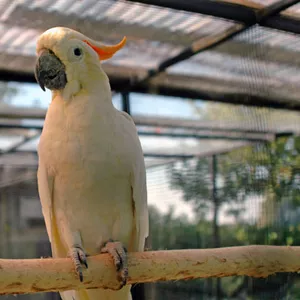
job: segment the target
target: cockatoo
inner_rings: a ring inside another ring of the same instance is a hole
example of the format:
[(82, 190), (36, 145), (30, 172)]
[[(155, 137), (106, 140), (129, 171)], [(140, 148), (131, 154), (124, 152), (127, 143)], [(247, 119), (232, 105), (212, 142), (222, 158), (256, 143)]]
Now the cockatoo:
[(113, 257), (116, 267), (116, 275), (119, 279), (121, 288), (117, 291), (100, 289), (70, 291), (60, 292), (63, 300), (131, 300), (130, 286), (126, 285), (127, 271), (126, 251), (143, 251), (145, 240), (148, 234), (148, 220), (147, 199), (145, 165), (141, 146), (133, 120), (129, 115), (114, 108), (109, 81), (101, 66), (101, 61), (112, 57), (126, 42), (125, 37), (119, 44), (108, 46), (91, 39), (76, 31), (62, 27), (55, 27), (44, 32), (37, 40), (37, 60), (35, 70), (36, 79), (43, 90), (48, 87), (52, 92), (52, 99), (47, 112), (38, 148), (39, 161), (38, 174), (38, 187), (44, 218), (54, 257), (71, 257), (80, 281), (84, 280), (82, 271), (88, 266), (86, 256), (106, 252)]

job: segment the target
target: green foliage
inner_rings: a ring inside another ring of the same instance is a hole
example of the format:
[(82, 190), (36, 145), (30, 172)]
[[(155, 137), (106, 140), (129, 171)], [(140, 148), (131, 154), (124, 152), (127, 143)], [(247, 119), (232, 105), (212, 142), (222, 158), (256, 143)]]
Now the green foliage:
[[(155, 207), (150, 206), (150, 234), (152, 245), (152, 250), (167, 249), (204, 248), (212, 246), (211, 241), (211, 226), (210, 222), (204, 220), (199, 222), (189, 220), (184, 216), (176, 217), (172, 208), (168, 213), (164, 214), (160, 213)], [(300, 225), (296, 226), (276, 227), (265, 227), (259, 228), (255, 225), (243, 224), (230, 224), (220, 226), (220, 232), (223, 238), (222, 246), (225, 247), (253, 244), (286, 245), (290, 241), (297, 245), (300, 245)], [(292, 289), (284, 289), (285, 296), (288, 292), (293, 299), (299, 299), (295, 296), (300, 294), (299, 284), (293, 286), (293, 282), (299, 278), (296, 276), (289, 276), (286, 274), (280, 274), (266, 279), (253, 279), (246, 277), (235, 277), (221, 278), (223, 299), (234, 299), (230, 296), (237, 295), (243, 292), (248, 294), (249, 299), (285, 299), (284, 297), (278, 298), (274, 297), (282, 292), (282, 286), (292, 286)], [(215, 280), (211, 281), (203, 279), (182, 281), (158, 284), (159, 295), (163, 294), (168, 295), (181, 293), (182, 299), (207, 299), (211, 299), (215, 289)], [(156, 299), (163, 299), (159, 297)]]
[[(254, 244), (269, 245), (300, 245), (300, 136), (283, 136), (269, 143), (256, 143), (218, 156), (216, 169), (215, 186), (213, 182), (213, 165), (211, 157), (183, 161), (175, 163), (169, 168), (171, 188), (182, 191), (184, 200), (192, 205), (198, 217), (195, 222), (187, 222), (168, 214), (168, 219), (161, 215), (161, 232), (167, 230), (164, 236), (155, 247), (162, 248), (167, 244), (168, 249), (214, 247), (212, 236), (217, 234), (221, 236), (221, 246), (225, 247)], [(278, 128), (286, 122), (290, 124), (299, 124), (299, 113), (275, 111), (265, 108), (255, 109), (243, 106), (211, 103), (200, 107), (196, 106), (195, 102), (191, 102), (192, 106), (202, 120), (217, 120), (221, 123), (229, 123), (237, 128), (245, 124), (254, 128), (261, 128), (260, 123), (266, 128)], [(250, 299), (300, 299), (299, 276), (290, 274), (281, 274), (264, 279), (235, 277), (222, 279), (222, 299), (239, 299), (238, 297)], [(197, 287), (202, 291), (192, 295), (189, 299), (212, 299), (215, 280), (189, 282), (188, 288), (191, 292)], [(247, 199), (252, 199), (259, 207), (255, 210), (259, 213), (250, 221), (243, 218), (246, 208)], [(236, 222), (232, 224), (219, 224), (219, 211), (225, 211), (229, 215), (233, 216)], [(178, 291), (183, 289), (183, 284), (177, 285), (173, 288)], [(213, 211), (213, 220), (209, 221), (208, 214)]]
[(202, 219), (206, 215), (207, 211), (210, 207), (209, 201), (212, 201), (211, 183), (210, 168), (210, 163), (208, 158), (202, 158), (204, 159), (192, 160), (186, 160), (181, 162), (179, 166), (174, 165), (170, 167), (171, 179), (171, 188), (183, 190), (184, 194), (183, 195), (185, 201), (192, 203), (196, 212), (201, 215)]
[[(221, 155), (217, 158), (216, 195), (213, 194), (212, 169), (212, 159), (208, 158), (203, 158), (195, 160), (188, 160), (175, 164), (170, 167), (171, 188), (183, 191), (184, 200), (191, 203), (197, 213), (200, 220), (206, 219), (208, 213), (216, 204), (216, 197), (219, 211), (223, 204), (231, 204), (227, 212), (232, 215), (237, 219), (243, 211), (243, 204), (248, 196), (252, 194), (259, 194), (261, 189), (257, 189), (261, 184), (260, 178), (256, 179), (256, 175), (252, 166), (245, 162), (243, 158), (236, 155)], [(249, 149), (245, 147), (243, 155), (246, 155)], [(241, 204), (237, 210), (236, 204)]]
[[(259, 143), (252, 146), (245, 147), (220, 156), (218, 158), (217, 173), (217, 191), (218, 205), (222, 206), (224, 204), (230, 205), (227, 212), (232, 215), (237, 219), (243, 212), (243, 204), (248, 197), (253, 196), (264, 196), (268, 202), (281, 202), (285, 199), (288, 199), (294, 207), (300, 204), (300, 137), (284, 137), (278, 139), (272, 143)], [(171, 187), (183, 191), (184, 200), (191, 203), (201, 219), (205, 218), (214, 201), (213, 197), (212, 188), (211, 160), (208, 158), (202, 158), (197, 160), (188, 160), (173, 165), (170, 169)]]
[[(226, 207), (226, 212), (234, 217), (237, 223), (218, 225), (221, 242), (221, 246), (225, 247), (254, 244), (269, 245), (300, 245), (300, 210), (297, 210), (300, 203), (300, 137), (294, 136), (277, 138), (273, 143), (260, 143), (245, 147), (217, 157), (216, 194), (213, 193), (212, 172), (212, 158), (204, 158), (184, 161), (173, 164), (170, 168), (170, 182), (173, 189), (181, 190), (185, 201), (192, 204), (198, 217), (195, 222), (191, 222), (185, 217), (175, 217), (171, 209), (167, 215), (162, 215), (156, 210), (152, 210), (153, 218), (151, 227), (152, 239), (154, 249), (206, 248), (215, 246), (211, 237), (216, 233), (207, 216), (217, 203), (218, 209)], [(230, 278), (222, 279), (222, 295), (238, 295), (244, 291), (248, 294), (249, 299), (271, 299), (280, 294), (281, 300), (288, 295), (299, 295), (298, 283), (293, 286), (293, 282), (298, 282), (299, 277), (282, 274), (265, 279), (256, 279)], [(260, 214), (256, 219), (256, 224), (244, 221), (242, 217), (245, 211), (244, 203), (250, 197), (259, 197), (263, 199), (260, 208)], [(209, 294), (213, 285), (207, 284), (202, 281), (189, 282), (189, 289), (197, 285), (205, 294)]]
[(189, 221), (186, 216), (176, 217), (174, 215), (174, 211), (172, 208), (165, 214), (160, 213), (154, 206), (149, 206), (149, 208), (151, 247), (154, 250), (174, 249), (199, 248), (200, 244), (200, 237), (197, 229), (197, 225)]

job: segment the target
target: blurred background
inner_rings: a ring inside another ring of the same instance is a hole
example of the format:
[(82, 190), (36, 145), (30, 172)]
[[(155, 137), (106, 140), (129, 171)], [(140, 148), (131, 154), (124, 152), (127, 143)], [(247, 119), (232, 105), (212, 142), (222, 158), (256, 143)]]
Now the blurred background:
[[(37, 38), (44, 30), (56, 26), (70, 27), (105, 43), (116, 43), (126, 34), (128, 41), (126, 47), (102, 65), (110, 79), (115, 107), (131, 114), (136, 124), (144, 152), (147, 169), (148, 197), (150, 217), (150, 236), (146, 247), (151, 250), (223, 247), (255, 244), (268, 245), (300, 245), (300, 6), (297, 1), (255, 0), (184, 1), (174, 0), (117, 1), (111, 0), (88, 0), (82, 1), (60, 0), (18, 1), (0, 0), (0, 258), (35, 258), (52, 256), (46, 232), (37, 190), (37, 147), (45, 114), (51, 98), (50, 91), (44, 93), (35, 82), (33, 71), (35, 60), (35, 45)], [(265, 279), (242, 277), (217, 278), (138, 285), (133, 288), (134, 300), (250, 299), (300, 299), (300, 277), (296, 274), (281, 273)], [(0, 296), (0, 299), (41, 300), (59, 300), (57, 293), (42, 293), (32, 295), (12, 296)]]

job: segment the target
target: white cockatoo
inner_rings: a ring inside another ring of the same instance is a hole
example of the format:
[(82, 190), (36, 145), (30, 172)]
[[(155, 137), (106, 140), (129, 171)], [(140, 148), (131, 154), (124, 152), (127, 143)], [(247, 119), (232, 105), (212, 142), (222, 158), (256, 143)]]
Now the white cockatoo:
[(38, 148), (39, 159), (38, 178), (38, 186), (42, 209), (54, 257), (71, 257), (80, 281), (84, 280), (82, 269), (87, 266), (86, 256), (106, 252), (112, 255), (116, 266), (116, 272), (122, 288), (117, 291), (100, 289), (70, 291), (60, 292), (63, 300), (131, 300), (130, 286), (125, 284), (128, 273), (126, 251), (143, 251), (146, 238), (148, 234), (148, 216), (145, 165), (141, 146), (133, 120), (129, 115), (114, 108), (109, 81), (99, 62), (112, 57), (126, 42), (125, 37), (119, 44), (111, 46), (104, 45), (68, 28), (56, 27), (48, 30), (41, 35), (37, 42), (37, 59), (35, 71), (36, 78), (42, 89), (49, 88), (52, 92), (52, 100), (49, 106)]

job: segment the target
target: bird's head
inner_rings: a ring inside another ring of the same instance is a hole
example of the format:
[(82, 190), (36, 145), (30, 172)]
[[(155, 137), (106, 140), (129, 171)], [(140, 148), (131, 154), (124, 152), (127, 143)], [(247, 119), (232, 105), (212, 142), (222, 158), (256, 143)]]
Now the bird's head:
[(60, 27), (55, 27), (44, 32), (38, 39), (36, 49), (38, 57), (35, 68), (35, 77), (41, 88), (45, 91), (45, 87), (53, 91), (60, 90), (67, 90), (68, 97), (75, 94), (84, 86), (94, 80), (107, 80), (106, 74), (102, 71), (100, 61), (108, 59), (113, 56), (116, 52), (124, 46), (126, 42), (125, 36), (122, 41), (116, 45), (105, 45), (89, 38), (78, 32), (68, 28)]

